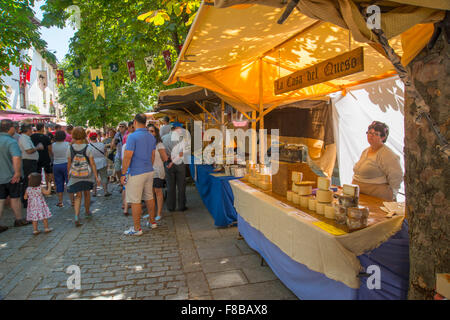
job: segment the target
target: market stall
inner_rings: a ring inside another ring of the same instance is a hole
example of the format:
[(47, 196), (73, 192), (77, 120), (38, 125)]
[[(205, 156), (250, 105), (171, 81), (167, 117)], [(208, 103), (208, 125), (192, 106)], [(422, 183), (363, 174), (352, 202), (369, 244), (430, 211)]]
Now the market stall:
[[(289, 154), (297, 153), (299, 160), (285, 166), (280, 177), (271, 171), (271, 166), (255, 165), (254, 157), (247, 164), (248, 173), (243, 181), (231, 181), (239, 230), (249, 245), (260, 253), (278, 276), (299, 298), (308, 299), (340, 298), (345, 299), (401, 299), (406, 297), (409, 262), (408, 255), (407, 224), (400, 208), (394, 218), (381, 211), (379, 207), (391, 205), (377, 199), (367, 199), (355, 191), (349, 196), (342, 190), (321, 189), (317, 178), (331, 178), (330, 168), (320, 167), (315, 171), (301, 148), (287, 150)], [(296, 10), (292, 12), (290, 18), (281, 25), (276, 23), (283, 9), (252, 4), (218, 9), (203, 2), (167, 84), (183, 81), (213, 90), (221, 98), (245, 115), (253, 129), (259, 129), (261, 154), (267, 151), (262, 134), (269, 124), (269, 114), (301, 100), (321, 99), (332, 93), (339, 92), (345, 97), (355, 86), (393, 77), (396, 69), (376, 45), (356, 41), (348, 30), (307, 16)], [(415, 27), (415, 32), (400, 32), (390, 36), (390, 44), (406, 63), (426, 45), (432, 34), (430, 23)], [(383, 270), (382, 289), (367, 286), (365, 271), (371, 271), (370, 262)], [(345, 219), (336, 224), (338, 211)], [(360, 220), (356, 229), (352, 227), (356, 216)], [(327, 151), (324, 143), (319, 149), (323, 154)], [(309, 158), (313, 158), (313, 148), (308, 148)], [(257, 136), (252, 136), (252, 146), (256, 145)], [(313, 204), (300, 204), (305, 198)], [(334, 156), (343, 159), (335, 150)], [(301, 181), (304, 174), (308, 181)], [(351, 117), (347, 121), (359, 121)], [(280, 189), (280, 181), (285, 184)], [(341, 138), (340, 132), (335, 138)]]

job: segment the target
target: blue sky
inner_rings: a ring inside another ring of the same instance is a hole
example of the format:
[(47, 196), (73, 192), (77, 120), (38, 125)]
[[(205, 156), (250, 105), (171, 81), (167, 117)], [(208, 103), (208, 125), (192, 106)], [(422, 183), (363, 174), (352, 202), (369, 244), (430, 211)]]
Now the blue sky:
[[(58, 62), (62, 62), (69, 49), (69, 44), (70, 40), (73, 36), (76, 31), (70, 26), (68, 26), (63, 29), (60, 29), (55, 27), (49, 28), (41, 27), (40, 30), (42, 39), (46, 41), (48, 50), (52, 52), (56, 51), (55, 55), (57, 56)], [(36, 1), (34, 9), (36, 18), (42, 21), (43, 15), (40, 9), (40, 7), (47, 1)]]

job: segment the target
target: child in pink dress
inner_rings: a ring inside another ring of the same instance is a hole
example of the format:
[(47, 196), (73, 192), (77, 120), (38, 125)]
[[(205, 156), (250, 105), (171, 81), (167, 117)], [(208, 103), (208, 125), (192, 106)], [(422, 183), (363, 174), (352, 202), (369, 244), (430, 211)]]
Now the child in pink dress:
[(45, 234), (54, 230), (48, 226), (48, 219), (52, 216), (50, 211), (46, 203), (43, 195), (51, 195), (51, 187), (45, 189), (41, 186), (41, 182), (42, 178), (41, 174), (35, 172), (28, 175), (29, 183), (24, 196), (24, 199), (28, 199), (27, 216), (27, 221), (32, 221), (33, 227), (33, 234), (36, 235), (40, 233), (38, 229), (38, 221), (43, 220)]

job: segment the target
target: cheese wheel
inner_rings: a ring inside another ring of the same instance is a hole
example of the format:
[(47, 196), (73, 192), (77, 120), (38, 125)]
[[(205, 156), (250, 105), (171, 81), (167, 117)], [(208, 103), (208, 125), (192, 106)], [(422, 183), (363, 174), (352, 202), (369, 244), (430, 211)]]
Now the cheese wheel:
[(326, 177), (318, 177), (317, 181), (318, 189), (321, 190), (329, 190), (331, 183), (331, 179)]
[(293, 200), (293, 192), (291, 191), (287, 191), (287, 200), (292, 202)]
[(344, 195), (348, 195), (354, 197), (359, 197), (359, 187), (358, 185), (350, 184), (344, 184), (343, 187), (343, 191)]
[(294, 193), (298, 193), (298, 189), (295, 183), (292, 183), (292, 190)]
[(324, 209), (324, 214), (326, 218), (333, 219), (335, 218), (335, 208), (332, 206), (326, 205)]
[(326, 204), (324, 203), (317, 202), (316, 205), (316, 213), (319, 214), (324, 215), (324, 210), (326, 206)]
[(292, 196), (293, 203), (296, 204), (300, 204), (300, 197), (299, 195), (294, 193)]
[(263, 174), (265, 175), (260, 175), (259, 178), (261, 181), (268, 183), (270, 183), (270, 180), (271, 176), (269, 175), (267, 175)]
[(310, 198), (308, 201), (308, 209), (314, 211), (316, 210), (316, 205), (317, 201), (313, 198)]
[(297, 188), (297, 193), (302, 196), (307, 195), (311, 195), (312, 193), (312, 186), (310, 185), (300, 185), (296, 184)]
[(333, 198), (333, 192), (330, 190), (322, 190), (318, 189), (316, 193), (316, 198), (318, 202), (325, 203), (331, 203)]
[(303, 207), (307, 208), (308, 206), (309, 199), (312, 197), (308, 196), (300, 196), (300, 206)]

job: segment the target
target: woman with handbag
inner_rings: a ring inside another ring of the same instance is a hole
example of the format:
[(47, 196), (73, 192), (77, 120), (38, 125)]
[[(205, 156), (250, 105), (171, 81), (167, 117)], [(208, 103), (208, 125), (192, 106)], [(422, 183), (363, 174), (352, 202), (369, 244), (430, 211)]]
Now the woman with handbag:
[[(97, 173), (103, 187), (105, 197), (111, 196), (111, 193), (108, 192), (108, 180), (107, 167), (107, 163), (105, 155), (106, 151), (105, 150), (105, 146), (102, 142), (98, 142), (97, 139), (98, 137), (96, 132), (91, 132), (89, 135), (90, 144), (89, 144), (92, 148), (95, 163), (97, 169)], [(93, 196), (96, 197), (97, 195), (97, 189), (94, 185), (93, 192)]]

